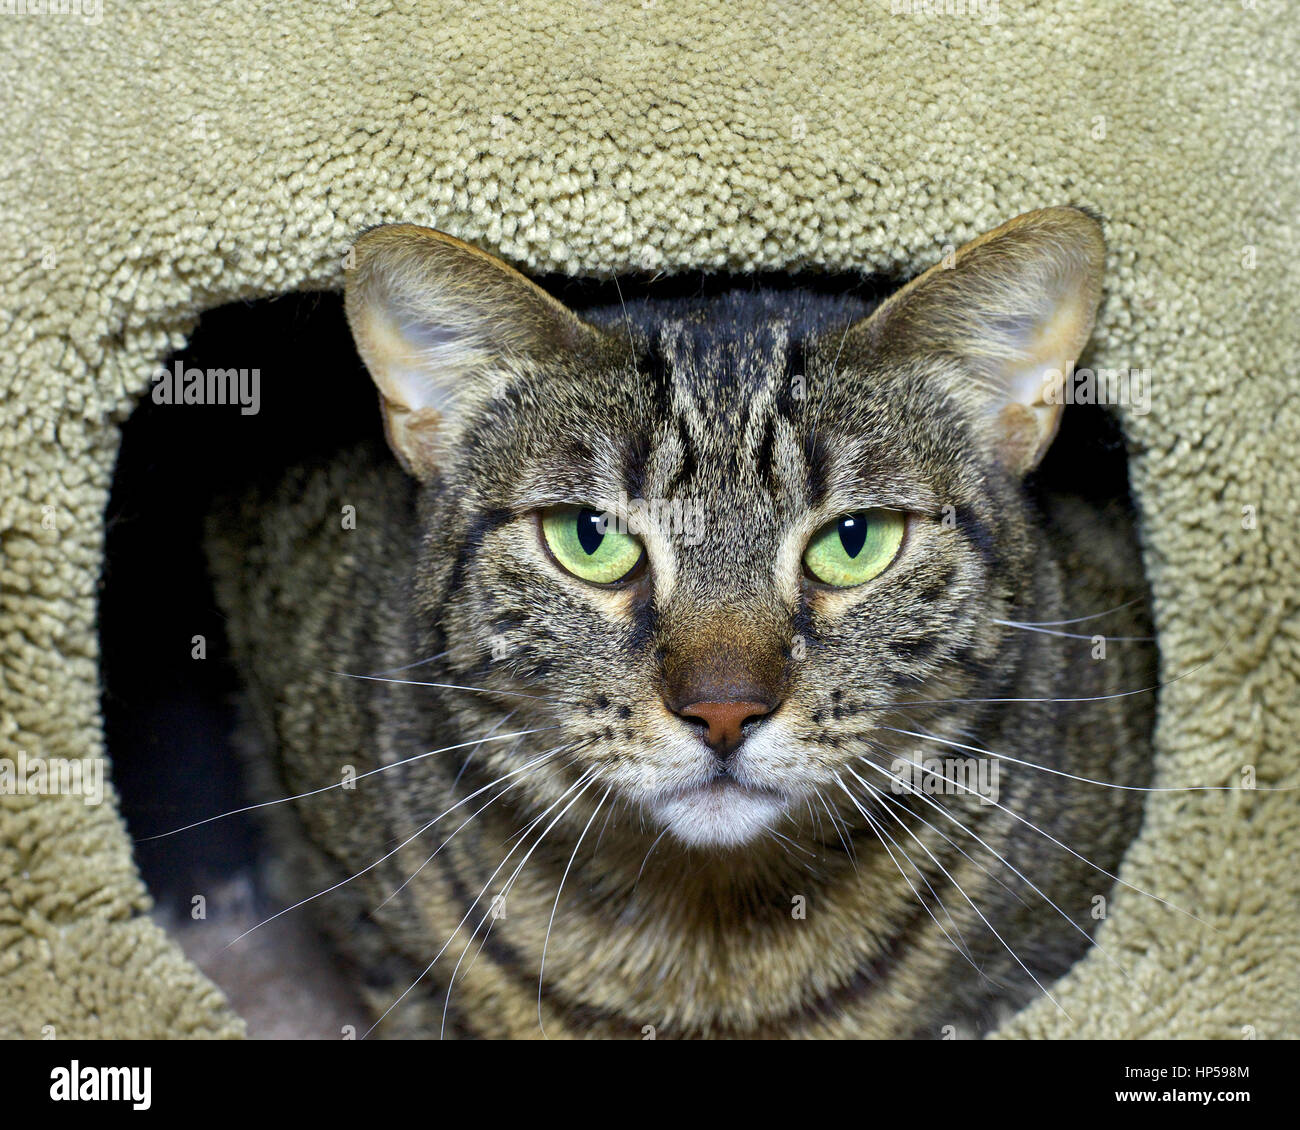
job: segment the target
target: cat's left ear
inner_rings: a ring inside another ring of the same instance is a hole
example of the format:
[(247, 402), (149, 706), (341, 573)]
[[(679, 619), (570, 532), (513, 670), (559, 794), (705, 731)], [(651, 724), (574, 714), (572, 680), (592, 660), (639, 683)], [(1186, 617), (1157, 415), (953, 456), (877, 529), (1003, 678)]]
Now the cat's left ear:
[(974, 240), (903, 288), (853, 331), (873, 355), (886, 362), (939, 361), (954, 374), (949, 386), (987, 428), (995, 457), (1012, 472), (1021, 475), (1037, 465), (1057, 432), (1063, 398), (1059, 393), (1067, 367), (1075, 362), (1090, 336), (1101, 296), (1105, 245), (1100, 224), (1087, 213), (1071, 207), (1055, 207), (1025, 214)]
[(411, 224), (380, 226), (363, 234), (354, 245), (355, 264), (347, 271), (345, 311), (357, 348), (379, 391), (388, 442), (404, 467), (418, 479), (427, 479), (446, 457), (456, 415), (546, 360), (594, 342), (601, 334), (502, 260), (444, 233)]

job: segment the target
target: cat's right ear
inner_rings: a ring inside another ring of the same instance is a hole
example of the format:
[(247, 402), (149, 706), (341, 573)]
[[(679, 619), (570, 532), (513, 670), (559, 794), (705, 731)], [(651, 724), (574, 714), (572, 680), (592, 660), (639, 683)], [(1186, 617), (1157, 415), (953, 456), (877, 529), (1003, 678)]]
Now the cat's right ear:
[(572, 312), (501, 260), (449, 235), (414, 224), (380, 226), (363, 234), (354, 245), (354, 263), (347, 272), (345, 310), (356, 346), (378, 389), (389, 446), (409, 473), (422, 480), (430, 476), (447, 453), (447, 440), (455, 414), (559, 353), (575, 350), (600, 332), (579, 320)]

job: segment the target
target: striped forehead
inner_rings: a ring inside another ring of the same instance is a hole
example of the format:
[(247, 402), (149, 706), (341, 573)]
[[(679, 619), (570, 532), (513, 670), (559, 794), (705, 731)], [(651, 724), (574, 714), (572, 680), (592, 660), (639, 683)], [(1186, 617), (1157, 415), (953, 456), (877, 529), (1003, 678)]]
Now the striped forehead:
[(743, 420), (745, 406), (755, 393), (786, 387), (793, 373), (797, 343), (786, 324), (771, 322), (732, 327), (728, 333), (720, 333), (716, 324), (676, 318), (659, 325), (649, 344), (649, 361), (663, 370), (674, 398), (693, 401), (705, 412), (718, 411), (721, 426)]
[(662, 395), (640, 481), (641, 497), (678, 505), (697, 520), (687, 534), (672, 537), (678, 589), (717, 592), (720, 584), (737, 597), (741, 590), (761, 591), (771, 583), (773, 561), (792, 520), (807, 506), (808, 463), (797, 424), (801, 401), (791, 396), (791, 383), (802, 360), (801, 343), (781, 324), (750, 327), (722, 339), (677, 321), (664, 324), (652, 343), (650, 361), (660, 372)]
[[(738, 287), (717, 294), (668, 299), (641, 299), (582, 311), (583, 318), (631, 343), (632, 372), (611, 373), (608, 381), (573, 379), (574, 428), (589, 439), (584, 452), (557, 448), (553, 435), (542, 442), (550, 492), (600, 499), (622, 496), (655, 504), (688, 504), (707, 515), (705, 535), (684, 549), (684, 558), (752, 564), (770, 560), (778, 540), (821, 496), (830, 419), (810, 431), (811, 417), (818, 414), (803, 394), (833, 365), (847, 328), (869, 312), (869, 302), (850, 295), (831, 296), (807, 291)], [(599, 421), (593, 430), (583, 420)]]
[(778, 323), (750, 326), (721, 338), (713, 327), (671, 320), (660, 327), (651, 342), (648, 360), (661, 374), (664, 394), (654, 442), (645, 466), (644, 488), (665, 499), (680, 495), (744, 498), (752, 505), (760, 501), (756, 494), (789, 495), (798, 483), (788, 477), (798, 454), (792, 410), (798, 405), (790, 392), (803, 351), (803, 343), (793, 338), (787, 326)]

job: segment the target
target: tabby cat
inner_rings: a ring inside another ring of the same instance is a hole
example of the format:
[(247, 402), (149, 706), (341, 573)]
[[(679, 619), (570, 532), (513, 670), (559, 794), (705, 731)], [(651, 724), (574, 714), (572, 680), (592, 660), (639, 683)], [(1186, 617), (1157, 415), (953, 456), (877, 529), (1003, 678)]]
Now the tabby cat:
[(1042, 993), (1091, 946), (1095, 908), (1137, 827), (1150, 763), (1151, 694), (1154, 661), (1133, 521), (1124, 508), (1037, 490), (1033, 473), (1059, 426), (1058, 381), (1089, 339), (1101, 291), (1104, 245), (1099, 222), (1079, 209), (1051, 208), (1022, 216), (974, 241), (879, 304), (800, 289), (637, 301), (575, 313), (501, 261), (447, 235), (411, 225), (380, 226), (359, 238), (345, 301), (354, 340), (377, 387), (391, 453), (360, 447), (326, 466), (301, 468), (217, 518), (208, 540), (219, 596), (270, 747), (268, 796), (307, 794), (282, 807), (303, 892), (357, 972), (379, 1036), (932, 1037), (979, 1034)]

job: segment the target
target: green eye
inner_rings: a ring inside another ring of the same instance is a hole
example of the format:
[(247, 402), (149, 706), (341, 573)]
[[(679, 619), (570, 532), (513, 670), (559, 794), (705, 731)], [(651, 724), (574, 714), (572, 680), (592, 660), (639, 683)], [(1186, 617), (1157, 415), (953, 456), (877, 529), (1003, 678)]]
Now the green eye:
[(850, 587), (865, 583), (883, 571), (892, 561), (900, 548), (906, 523), (903, 513), (886, 510), (869, 510), (845, 515), (823, 527), (810, 540), (803, 559), (808, 572), (818, 581), (836, 587)]
[(590, 508), (563, 505), (544, 512), (541, 519), (543, 535), (551, 552), (562, 567), (580, 579), (597, 584), (612, 584), (628, 578), (641, 563), (644, 548), (637, 539), (624, 532), (620, 532), (606, 514)]

